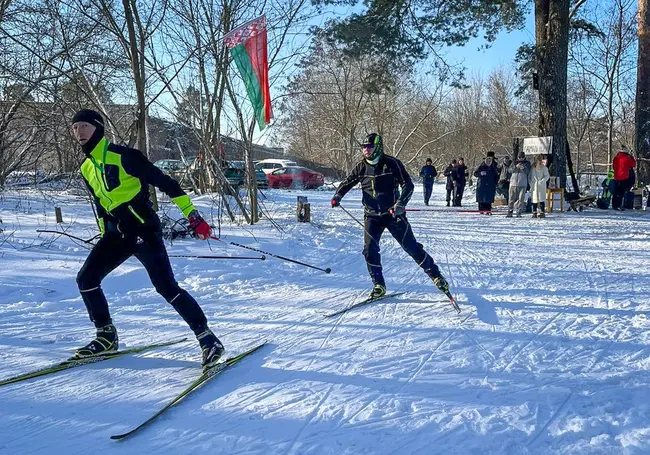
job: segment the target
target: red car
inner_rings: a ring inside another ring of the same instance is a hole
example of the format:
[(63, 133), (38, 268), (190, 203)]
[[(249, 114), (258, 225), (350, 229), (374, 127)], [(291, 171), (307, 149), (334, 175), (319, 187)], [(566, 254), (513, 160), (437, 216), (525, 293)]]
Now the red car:
[(324, 175), (306, 168), (298, 166), (287, 166), (276, 170), (267, 175), (268, 183), (270, 188), (294, 188), (307, 189), (318, 188), (324, 184)]

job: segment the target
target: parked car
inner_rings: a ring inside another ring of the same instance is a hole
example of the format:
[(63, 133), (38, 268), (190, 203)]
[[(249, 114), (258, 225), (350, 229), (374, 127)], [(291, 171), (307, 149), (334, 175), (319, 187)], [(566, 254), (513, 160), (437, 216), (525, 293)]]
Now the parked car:
[(160, 169), (166, 174), (177, 180), (183, 189), (190, 189), (193, 187), (192, 182), (192, 178), (196, 183), (199, 173), (197, 157), (193, 156), (191, 157), (187, 157), (185, 161), (173, 159), (162, 159), (155, 162), (154, 165)]
[[(229, 161), (224, 171), (224, 175), (230, 184), (235, 187), (244, 186), (245, 182), (245, 161)], [(258, 188), (268, 188), (268, 181), (265, 173), (261, 169), (257, 169), (255, 174)]]
[(170, 172), (173, 171), (177, 171), (183, 168), (183, 164), (180, 160), (172, 159), (162, 159), (155, 162), (153, 165), (164, 171)]
[(266, 174), (269, 174), (274, 171), (283, 167), (293, 166), (297, 166), (296, 162), (290, 160), (278, 159), (265, 159), (256, 163), (255, 168), (261, 170)]
[(287, 166), (276, 170), (267, 175), (269, 183), (269, 187), (274, 188), (297, 188), (312, 189), (320, 187), (324, 184), (324, 175), (318, 172), (299, 166)]

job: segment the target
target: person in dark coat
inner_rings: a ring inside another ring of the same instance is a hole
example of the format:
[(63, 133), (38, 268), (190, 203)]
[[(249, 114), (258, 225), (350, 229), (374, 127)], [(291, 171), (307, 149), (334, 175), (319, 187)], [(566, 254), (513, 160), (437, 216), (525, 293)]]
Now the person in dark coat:
[[(446, 204), (448, 208), (450, 206), (450, 202), (452, 198), (452, 194), (454, 191), (454, 180), (455, 170), (457, 166), (457, 162), (454, 158), (449, 165), (444, 169), (443, 174), (446, 178)], [(455, 198), (454, 200), (454, 206), (455, 204)]]
[(422, 168), (419, 175), (423, 178), (424, 194), (424, 199), (425, 205), (429, 206), (429, 201), (431, 196), (433, 184), (436, 176), (437, 176), (437, 172), (435, 168), (432, 164), (431, 158), (427, 158), (425, 164)]
[(474, 175), (477, 179), (476, 197), (480, 211), (490, 213), (492, 209), (492, 203), (494, 202), (497, 185), (499, 178), (499, 172), (494, 161), (494, 152), (488, 151), (484, 161), (477, 169), (474, 173)]
[(459, 157), (457, 165), (453, 173), (454, 199), (454, 207), (461, 207), (461, 203), (468, 176), (468, 170), (464, 163), (464, 159)]

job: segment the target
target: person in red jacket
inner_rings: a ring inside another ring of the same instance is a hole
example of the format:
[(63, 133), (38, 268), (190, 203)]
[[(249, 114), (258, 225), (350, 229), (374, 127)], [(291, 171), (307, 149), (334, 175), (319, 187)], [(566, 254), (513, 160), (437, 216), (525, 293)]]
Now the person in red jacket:
[(624, 210), (623, 205), (623, 200), (625, 193), (631, 189), (634, 183), (633, 170), (636, 166), (636, 161), (627, 147), (623, 146), (621, 149), (616, 155), (613, 160), (612, 166), (614, 171), (614, 178), (615, 182), (614, 191), (612, 197), (612, 208), (616, 210)]

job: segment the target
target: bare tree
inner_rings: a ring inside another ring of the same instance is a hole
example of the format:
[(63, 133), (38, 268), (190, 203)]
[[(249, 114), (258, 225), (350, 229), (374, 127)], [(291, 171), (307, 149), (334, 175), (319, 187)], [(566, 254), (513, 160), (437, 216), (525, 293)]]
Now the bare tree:
[[(0, 122), (0, 183), (12, 170), (36, 164), (42, 156), (50, 151), (52, 138), (47, 132), (53, 132), (60, 128), (61, 120), (52, 111), (52, 98), (47, 86), (62, 80), (67, 80), (70, 67), (67, 57), (69, 49), (79, 47), (92, 36), (93, 28), (78, 23), (73, 14), (67, 12), (65, 6), (49, 0), (41, 0), (37, 2), (4, 2), (2, 19), (0, 23), (0, 45), (4, 49), (0, 59), (0, 73), (3, 77), (5, 99), (2, 103)], [(73, 39), (65, 40), (62, 28), (53, 24), (62, 25), (70, 32), (74, 31)]]
[[(634, 0), (614, 0), (612, 4), (583, 8), (577, 18), (581, 24), (589, 24), (583, 28), (577, 28), (572, 34), (569, 63), (572, 97), (568, 105), (573, 143), (578, 148), (578, 161), (580, 162), (580, 145), (587, 134), (589, 138), (591, 167), (594, 171), (596, 163), (611, 163), (615, 137), (623, 144), (628, 140), (630, 125), (630, 82), (634, 73), (635, 61), (633, 52), (635, 22), (634, 13), (635, 8)], [(600, 154), (600, 144), (594, 144), (602, 134), (606, 136), (603, 155)], [(601, 118), (605, 123), (605, 130), (600, 130)]]

